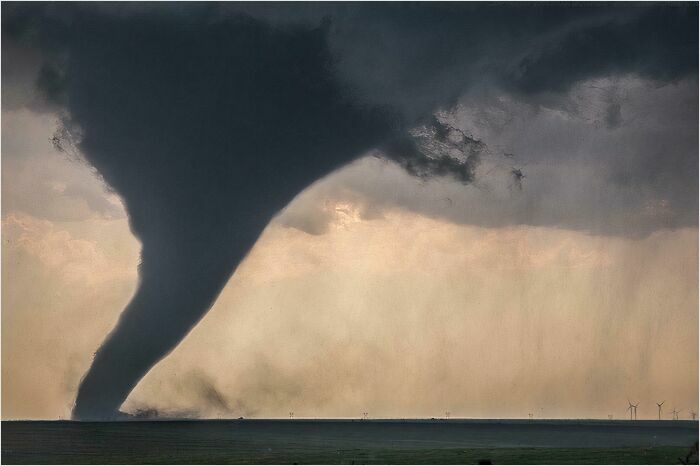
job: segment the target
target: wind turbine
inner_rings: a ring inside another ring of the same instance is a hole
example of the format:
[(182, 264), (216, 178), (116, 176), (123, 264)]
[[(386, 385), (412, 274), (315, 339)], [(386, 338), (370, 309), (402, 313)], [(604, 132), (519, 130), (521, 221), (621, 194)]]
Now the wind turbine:
[(678, 415), (680, 412), (675, 409), (675, 406), (672, 412), (673, 420), (678, 420)]
[(697, 413), (695, 411), (691, 410), (689, 412), (691, 415), (692, 420), (695, 420), (696, 419)]
[(637, 407), (639, 403), (635, 404), (637, 405), (631, 403), (628, 398), (628, 405), (629, 405), (627, 410), (631, 411), (630, 412), (630, 420), (636, 420), (636, 413)]
[(658, 419), (661, 420), (661, 408), (662, 406), (665, 402), (665, 400), (660, 403), (656, 403), (656, 404), (658, 407)]

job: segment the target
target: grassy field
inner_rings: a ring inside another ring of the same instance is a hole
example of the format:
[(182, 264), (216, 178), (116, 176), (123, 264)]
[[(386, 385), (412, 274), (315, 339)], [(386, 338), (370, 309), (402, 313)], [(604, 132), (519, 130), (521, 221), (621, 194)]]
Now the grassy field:
[(630, 448), (612, 449), (599, 449), (585, 448), (579, 449), (545, 448), (459, 449), (411, 450), (372, 449), (304, 452), (291, 453), (279, 452), (240, 453), (235, 451), (212, 453), (193, 452), (175, 453), (166, 451), (148, 455), (114, 454), (94, 456), (75, 455), (47, 456), (42, 457), (34, 456), (23, 458), (11, 455), (3, 458), (3, 464), (209, 464), (428, 464), (485, 464), (533, 464), (680, 464), (679, 459), (685, 457), (689, 449), (677, 447), (656, 447), (647, 449)]
[[(151, 464), (416, 464), (476, 464), (487, 461), (493, 464), (680, 464), (679, 459), (685, 459), (697, 438), (697, 422), (576, 422), (548, 421), (529, 422), (463, 421), (368, 421), (190, 421), (168, 422), (148, 422), (78, 423), (74, 422), (2, 422), (2, 464), (89, 464), (93, 463), (122, 464), (144, 463)], [(697, 465), (697, 453), (690, 460)]]

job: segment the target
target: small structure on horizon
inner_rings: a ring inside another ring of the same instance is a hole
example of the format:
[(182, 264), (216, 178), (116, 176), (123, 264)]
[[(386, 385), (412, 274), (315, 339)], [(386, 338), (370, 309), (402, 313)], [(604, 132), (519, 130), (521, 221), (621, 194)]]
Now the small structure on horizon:
[(661, 408), (662, 406), (665, 402), (665, 400), (660, 403), (656, 403), (656, 404), (658, 407), (658, 419), (661, 420)]
[(674, 420), (678, 420), (678, 415), (680, 412), (675, 409), (675, 406), (674, 409), (672, 411), (672, 419)]
[(695, 411), (691, 410), (689, 410), (690, 416), (691, 414), (691, 419), (694, 420), (696, 419), (697, 413)]
[(630, 412), (630, 420), (636, 420), (637, 418), (637, 408), (639, 403), (637, 401), (637, 404), (632, 404), (628, 398), (628, 403), (629, 405), (627, 410), (631, 411)]

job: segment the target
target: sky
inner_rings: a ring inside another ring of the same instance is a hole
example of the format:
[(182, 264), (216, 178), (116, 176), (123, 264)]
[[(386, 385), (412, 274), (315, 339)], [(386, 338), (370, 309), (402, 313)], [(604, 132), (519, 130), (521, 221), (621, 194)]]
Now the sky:
[[(157, 409), (162, 415), (200, 417), (342, 417), (432, 417), (463, 417), (626, 418), (627, 400), (639, 401), (638, 418), (656, 418), (656, 401), (670, 409), (698, 410), (698, 145), (697, 20), (685, 25), (683, 15), (697, 18), (697, 7), (613, 7), (572, 12), (570, 8), (529, 6), (529, 21), (515, 22), (516, 8), (450, 11), (299, 5), (272, 9), (252, 4), (204, 11), (169, 7), (156, 11), (17, 9), (4, 17), (2, 84), (2, 419), (53, 419), (73, 416), (77, 393), (88, 368), (96, 375), (118, 355), (131, 362), (127, 347), (165, 335), (191, 307), (198, 311), (143, 370), (114, 369), (114, 377), (94, 376), (94, 388), (128, 379), (123, 412)], [(125, 312), (159, 317), (144, 338), (118, 317)], [(590, 35), (604, 41), (623, 39), (637, 45), (607, 55), (585, 41)], [(201, 32), (200, 16), (208, 27), (203, 37), (164, 51), (179, 36)], [(126, 24), (130, 29), (115, 45), (100, 34)], [(234, 44), (224, 57), (210, 48), (223, 39)], [(220, 63), (247, 63), (256, 79)], [(58, 52), (42, 44), (43, 33), (59, 42)], [(77, 25), (68, 33), (62, 28), (67, 16)], [(248, 57), (247, 43), (259, 47)], [(220, 281), (222, 291), (206, 291)]]

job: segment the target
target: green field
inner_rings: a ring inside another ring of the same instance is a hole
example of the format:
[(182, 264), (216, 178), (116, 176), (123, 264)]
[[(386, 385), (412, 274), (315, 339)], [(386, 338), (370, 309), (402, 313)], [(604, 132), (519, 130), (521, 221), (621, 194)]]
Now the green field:
[[(321, 452), (297, 452), (293, 453), (279, 452), (240, 453), (233, 450), (228, 452), (218, 452), (214, 454), (161, 452), (147, 456), (119, 455), (107, 455), (89, 458), (79, 455), (62, 455), (60, 461), (64, 464), (128, 464), (132, 463), (155, 464), (478, 464), (486, 460), (493, 464), (681, 464), (678, 459), (685, 458), (690, 449), (677, 447), (656, 447), (647, 449), (631, 448), (612, 449), (516, 448), (486, 449), (385, 450), (379, 449), (344, 450)], [(42, 459), (32, 457), (31, 464), (56, 464), (57, 457), (46, 457)], [(2, 462), (6, 464), (22, 464), (20, 461)], [(693, 463), (698, 464), (696, 455)]]
[[(155, 453), (134, 455), (127, 453), (86, 457), (80, 454), (55, 456), (49, 455), (43, 457), (33, 456), (25, 462), (15, 455), (3, 459), (3, 464), (96, 464), (100, 463), (115, 464), (143, 463), (148, 464), (478, 464), (486, 460), (493, 464), (681, 464), (680, 459), (685, 459), (691, 449), (678, 447), (654, 447), (650, 448), (611, 448), (605, 449), (583, 448), (520, 448), (432, 449), (410, 450), (375, 449), (312, 451), (307, 452), (263, 451), (255, 453), (232, 450), (223, 452), (208, 453), (200, 452), (162, 451)], [(690, 464), (698, 464), (696, 454)]]
[(2, 422), (2, 464), (131, 464), (135, 463), (158, 464), (475, 464), (487, 462), (494, 464), (680, 464), (688, 459), (697, 465), (697, 422), (601, 422), (541, 421), (533, 422), (511, 421), (284, 421), (261, 420), (253, 421), (106, 422), (102, 423), (70, 422)]

